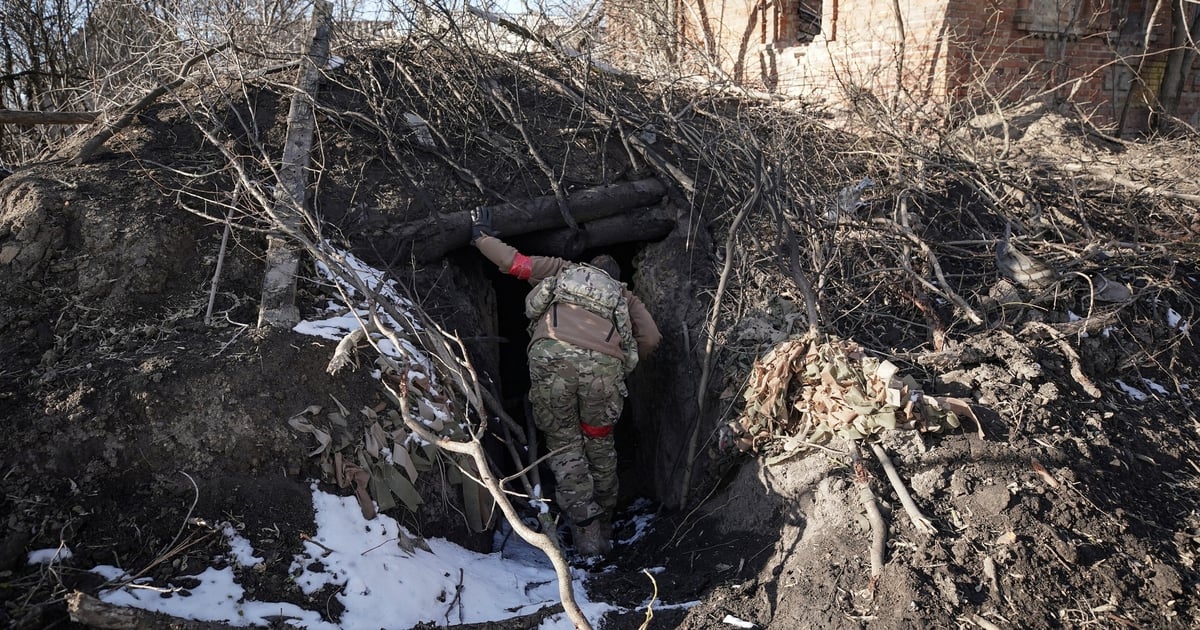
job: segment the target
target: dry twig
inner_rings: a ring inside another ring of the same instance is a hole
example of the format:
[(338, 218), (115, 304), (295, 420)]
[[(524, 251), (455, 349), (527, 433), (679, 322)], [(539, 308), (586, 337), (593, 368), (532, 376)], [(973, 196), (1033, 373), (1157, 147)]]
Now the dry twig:
[(871, 477), (862, 460), (857, 444), (851, 444), (849, 449), (852, 456), (852, 461), (855, 473), (855, 481), (859, 488), (859, 498), (866, 512), (871, 526), (872, 536), (872, 542), (870, 550), (871, 568), (871, 575), (868, 590), (873, 595), (879, 578), (882, 574), (885, 558), (888, 529), (887, 523), (880, 511), (876, 497), (871, 487)]
[(906, 512), (909, 516), (915, 528), (922, 533), (927, 534), (936, 533), (936, 529), (933, 525), (931, 520), (924, 516), (913, 500), (903, 480), (900, 476), (888, 454), (881, 445), (871, 442), (870, 447), (883, 467)]

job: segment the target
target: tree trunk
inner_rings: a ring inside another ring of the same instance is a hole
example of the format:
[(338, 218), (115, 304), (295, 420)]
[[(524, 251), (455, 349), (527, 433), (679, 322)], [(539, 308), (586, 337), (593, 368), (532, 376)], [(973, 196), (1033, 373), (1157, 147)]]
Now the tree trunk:
[(1144, 26), (1144, 37), (1136, 68), (1129, 68), (1132, 72), (1129, 85), (1124, 96), (1124, 100), (1118, 117), (1117, 128), (1114, 135), (1119, 138), (1124, 134), (1129, 114), (1135, 94), (1145, 90), (1146, 86), (1143, 71), (1147, 58), (1150, 54), (1150, 46), (1155, 24), (1162, 6), (1165, 0), (1155, 0), (1154, 7)]
[[(390, 242), (378, 242), (374, 244), (378, 250), (399, 252), (399, 259), (413, 259), (422, 264), (440, 259), (452, 250), (467, 246), (470, 241), (472, 219), (469, 209), (401, 225)], [(572, 217), (580, 224), (638, 208), (656, 205), (666, 193), (666, 186), (655, 177), (635, 181), (579, 190), (567, 195), (567, 206)], [(565, 223), (556, 198), (550, 195), (528, 200), (493, 206), (493, 226), (501, 237), (508, 239), (514, 236), (564, 227)], [(612, 242), (636, 240), (635, 236), (612, 241), (611, 226), (604, 228), (605, 236), (593, 242), (600, 244), (604, 238)], [(649, 224), (629, 223), (630, 230)], [(558, 235), (554, 239), (561, 241), (565, 237)], [(552, 247), (564, 247), (563, 242)]]
[(93, 122), (98, 117), (98, 112), (62, 112), (52, 111), (46, 112), (32, 111), (0, 110), (0, 124), (29, 125), (52, 124), (85, 124)]
[[(1161, 131), (1169, 131), (1178, 110), (1191, 68), (1196, 56), (1196, 50), (1190, 45), (1189, 33), (1195, 34), (1200, 27), (1200, 9), (1182, 0), (1173, 0), (1171, 14), (1172, 32), (1170, 49), (1164, 70), (1164, 76), (1160, 89), (1159, 98), (1163, 111), (1155, 126)], [(1187, 15), (1191, 8), (1191, 16)]]
[(272, 216), (277, 232), (268, 238), (267, 264), (257, 325), (289, 328), (300, 321), (299, 311), (295, 303), (296, 278), (299, 265), (301, 249), (292, 242), (292, 237), (303, 231), (306, 217), (306, 172), (313, 140), (315, 121), (313, 107), (322, 72), (327, 63), (330, 45), (330, 22), (332, 3), (326, 0), (319, 0), (314, 5), (312, 21), (313, 35), (310, 50), (298, 72), (296, 90), (291, 100), (282, 164), (279, 169)]

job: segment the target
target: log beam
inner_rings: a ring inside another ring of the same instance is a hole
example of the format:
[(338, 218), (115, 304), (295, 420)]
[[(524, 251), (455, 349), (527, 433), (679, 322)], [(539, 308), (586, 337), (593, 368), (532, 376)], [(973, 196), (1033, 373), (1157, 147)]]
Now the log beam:
[(566, 228), (529, 233), (511, 239), (510, 243), (526, 254), (555, 256), (567, 259), (577, 259), (584, 251), (637, 241), (650, 241), (665, 238), (675, 226), (676, 222), (673, 210), (660, 205), (650, 208), (640, 208), (581, 224), (578, 234)]
[[(567, 206), (572, 217), (579, 223), (590, 222), (638, 208), (644, 208), (656, 205), (666, 193), (666, 186), (656, 178), (645, 179), (578, 190), (567, 195)], [(400, 242), (393, 242), (397, 248), (420, 263), (432, 262), (441, 258), (451, 251), (469, 245), (472, 221), (469, 209), (408, 224), (402, 227), (396, 237)], [(549, 195), (528, 200), (491, 206), (493, 213), (493, 226), (503, 238), (564, 227), (564, 222), (556, 197)]]
[(99, 112), (71, 112), (6, 110), (0, 109), (0, 124), (7, 124), (29, 126), (48, 124), (56, 125), (77, 124), (88, 124), (94, 121), (98, 116)]

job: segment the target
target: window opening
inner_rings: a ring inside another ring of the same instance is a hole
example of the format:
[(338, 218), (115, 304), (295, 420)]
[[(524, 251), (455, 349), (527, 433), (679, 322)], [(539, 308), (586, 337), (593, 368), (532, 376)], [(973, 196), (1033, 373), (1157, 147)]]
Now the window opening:
[(821, 32), (822, 6), (822, 0), (797, 0), (795, 13), (796, 25), (796, 42), (802, 44), (811, 43)]

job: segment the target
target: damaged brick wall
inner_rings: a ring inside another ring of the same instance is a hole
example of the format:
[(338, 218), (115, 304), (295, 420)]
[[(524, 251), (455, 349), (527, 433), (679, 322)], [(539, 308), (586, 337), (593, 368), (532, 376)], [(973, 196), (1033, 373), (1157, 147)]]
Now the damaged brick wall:
[[(609, 3), (608, 37), (617, 57), (639, 61), (658, 55), (665, 61), (691, 70), (708, 71), (696, 56), (707, 56), (734, 80), (787, 94), (842, 99), (851, 94), (890, 98), (902, 82), (909, 102), (940, 106), (965, 98), (1002, 94), (1010, 100), (1041, 94), (1051, 103), (1071, 102), (1101, 125), (1116, 122), (1129, 99), (1127, 129), (1144, 128), (1163, 76), (1170, 39), (1170, 10), (1165, 4), (1154, 17), (1149, 54), (1140, 64), (1143, 84), (1133, 80), (1146, 39), (1145, 28), (1156, 4), (1145, 0), (937, 0), (622, 0)], [(1193, 60), (1179, 108), (1179, 117), (1193, 125), (1200, 123), (1200, 75)]]

